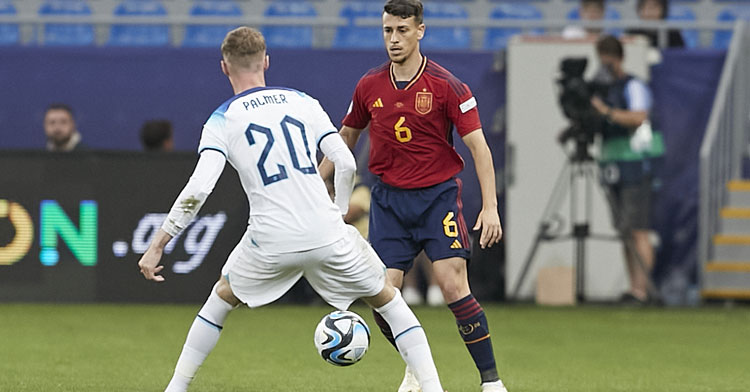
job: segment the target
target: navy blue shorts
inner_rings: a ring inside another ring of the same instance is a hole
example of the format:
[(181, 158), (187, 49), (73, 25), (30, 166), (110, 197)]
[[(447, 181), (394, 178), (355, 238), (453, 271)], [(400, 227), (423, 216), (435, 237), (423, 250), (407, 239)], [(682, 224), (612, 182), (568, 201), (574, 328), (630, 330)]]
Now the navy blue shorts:
[(372, 187), (369, 230), (369, 241), (387, 267), (408, 271), (411, 267), (414, 259), (423, 248), (432, 261), (455, 257), (469, 259), (470, 249), (468, 230), (462, 213), (461, 190), (461, 181), (455, 178), (431, 187), (415, 189), (405, 189), (397, 188), (378, 182)]

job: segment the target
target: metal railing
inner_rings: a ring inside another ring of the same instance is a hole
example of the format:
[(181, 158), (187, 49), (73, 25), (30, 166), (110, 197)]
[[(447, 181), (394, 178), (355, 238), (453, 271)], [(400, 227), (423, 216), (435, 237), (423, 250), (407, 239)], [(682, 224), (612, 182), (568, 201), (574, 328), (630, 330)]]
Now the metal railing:
[(713, 252), (713, 236), (720, 231), (720, 210), (728, 200), (727, 184), (730, 180), (740, 178), (743, 156), (750, 140), (750, 27), (747, 22), (738, 22), (735, 27), (732, 40), (726, 57), (711, 113), (700, 151), (700, 194), (699, 217), (699, 260), (702, 266), (709, 262)]
[[(166, 25), (179, 28), (189, 25), (240, 25), (263, 26), (308, 26), (316, 28), (328, 29), (349, 25), (350, 21), (346, 18), (321, 16), (311, 17), (266, 17), (259, 15), (252, 15), (229, 17), (179, 15), (155, 16), (151, 15), (133, 16), (95, 15), (53, 15), (19, 14), (17, 15), (0, 15), (0, 24), (18, 24), (22, 26), (30, 26), (42, 30), (45, 24), (89, 24), (106, 28), (114, 24), (121, 25)], [(521, 29), (523, 33), (541, 29), (550, 32), (558, 32), (569, 26), (614, 30), (635, 29), (656, 30), (660, 46), (666, 46), (668, 33), (670, 29), (705, 31), (728, 31), (734, 28), (734, 22), (723, 22), (699, 20), (695, 21), (647, 21), (635, 19), (593, 21), (558, 19), (523, 20), (515, 19), (497, 20), (486, 18), (450, 19), (435, 18), (428, 21), (429, 27), (452, 27), (467, 28), (478, 33), (489, 28), (508, 28)], [(376, 17), (355, 19), (353, 25), (361, 27), (382, 26), (382, 20)], [(41, 41), (41, 36), (36, 39)]]

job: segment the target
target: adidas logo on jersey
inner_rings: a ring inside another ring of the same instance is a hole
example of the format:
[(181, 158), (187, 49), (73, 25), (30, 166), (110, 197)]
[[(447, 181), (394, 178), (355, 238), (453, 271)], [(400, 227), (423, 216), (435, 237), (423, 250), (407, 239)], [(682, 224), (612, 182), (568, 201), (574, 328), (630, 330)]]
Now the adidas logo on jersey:
[(381, 98), (379, 98), (373, 103), (372, 107), (377, 108), (383, 108), (384, 106), (382, 102)]
[(457, 240), (454, 240), (450, 247), (452, 249), (458, 249), (462, 248), (462, 247), (461, 243)]

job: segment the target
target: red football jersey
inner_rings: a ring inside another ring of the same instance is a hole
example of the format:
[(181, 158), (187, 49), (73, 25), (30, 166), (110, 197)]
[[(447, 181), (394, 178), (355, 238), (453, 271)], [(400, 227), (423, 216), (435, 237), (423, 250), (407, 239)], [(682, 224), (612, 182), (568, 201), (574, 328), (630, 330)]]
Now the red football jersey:
[(461, 137), (481, 128), (476, 102), (468, 86), (436, 63), (424, 57), (417, 75), (402, 89), (397, 88), (390, 61), (371, 70), (360, 79), (356, 87), (350, 109), (343, 121), (343, 125), (362, 130), (370, 123), (370, 145), (369, 170), (379, 176), (383, 182), (394, 187), (410, 189), (432, 186), (450, 179), (463, 169), (463, 160), (453, 147), (452, 132), (453, 124)]

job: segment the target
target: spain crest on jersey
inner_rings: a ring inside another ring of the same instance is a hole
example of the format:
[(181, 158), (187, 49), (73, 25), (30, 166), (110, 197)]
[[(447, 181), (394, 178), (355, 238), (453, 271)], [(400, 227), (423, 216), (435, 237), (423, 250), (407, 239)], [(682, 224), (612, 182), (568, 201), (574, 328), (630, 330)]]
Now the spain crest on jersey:
[(430, 112), (432, 108), (432, 104), (433, 96), (431, 92), (427, 92), (423, 91), (424, 92), (417, 92), (415, 100), (415, 108), (417, 112), (424, 115)]

